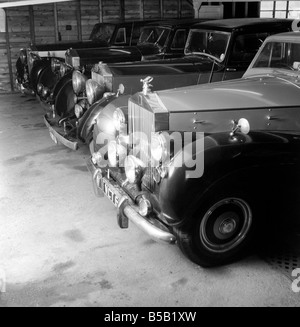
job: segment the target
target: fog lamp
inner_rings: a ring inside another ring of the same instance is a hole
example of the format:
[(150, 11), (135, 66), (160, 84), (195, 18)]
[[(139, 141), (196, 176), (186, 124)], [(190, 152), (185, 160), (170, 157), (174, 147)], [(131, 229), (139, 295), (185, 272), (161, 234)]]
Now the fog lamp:
[(54, 58), (52, 58), (51, 61), (51, 69), (53, 73), (55, 73), (59, 71), (61, 67), (61, 63), (58, 59)]
[(44, 88), (43, 84), (39, 83), (37, 85), (37, 92), (40, 96), (42, 93)]
[(44, 99), (48, 98), (51, 92), (49, 88), (45, 87), (44, 87), (42, 91), (41, 95)]
[(125, 158), (125, 171), (126, 177), (131, 184), (138, 183), (140, 183), (143, 177), (145, 170), (145, 166), (143, 162), (137, 158), (131, 155)]
[(90, 105), (94, 104), (94, 103), (102, 98), (105, 92), (105, 84), (100, 84), (97, 82), (91, 79), (89, 79), (86, 83), (86, 93), (88, 101)]
[(80, 101), (79, 103), (75, 105), (74, 112), (75, 110), (75, 115), (77, 118), (78, 119), (83, 115), (84, 111), (84, 101)]
[(124, 161), (126, 157), (127, 153), (127, 151), (125, 147), (117, 143), (117, 141), (113, 140), (115, 141), (110, 141), (108, 145), (108, 157), (109, 163), (111, 167), (118, 167), (116, 166), (123, 167), (124, 165)]
[(78, 94), (82, 93), (85, 89), (85, 85), (86, 83), (87, 77), (84, 75), (79, 71), (75, 70), (72, 75), (72, 82), (74, 93), (78, 95)]
[(168, 152), (167, 145), (167, 141), (164, 135), (156, 133), (157, 134), (152, 134), (151, 141), (151, 154), (153, 159), (157, 162), (165, 162), (166, 158), (167, 160)]
[(96, 165), (100, 166), (102, 159), (103, 159), (101, 154), (99, 150), (98, 152), (94, 152), (92, 156), (92, 162)]
[(118, 108), (114, 111), (113, 115), (113, 119), (114, 125), (117, 131), (120, 131), (121, 129), (121, 125), (124, 124), (125, 124), (126, 120), (125, 116), (123, 112), (120, 108)]
[(152, 206), (150, 201), (143, 196), (140, 200), (139, 203), (139, 214), (144, 217), (148, 216), (151, 212), (152, 210)]

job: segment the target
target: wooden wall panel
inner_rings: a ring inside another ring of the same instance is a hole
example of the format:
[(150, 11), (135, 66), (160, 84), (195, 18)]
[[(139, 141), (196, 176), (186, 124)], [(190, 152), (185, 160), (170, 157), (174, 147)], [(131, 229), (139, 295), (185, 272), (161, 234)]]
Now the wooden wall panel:
[[(60, 33), (61, 41), (65, 41), (88, 40), (94, 24), (101, 22), (117, 22), (123, 19), (127, 20), (140, 19), (152, 19), (186, 17), (192, 17), (194, 12), (191, 4), (193, 0), (76, 0), (64, 3), (29, 6), (25, 6), (7, 9), (8, 38), (9, 44), (9, 53), (7, 52), (6, 33), (0, 33), (0, 93), (4, 91), (9, 91), (13, 89), (12, 81), (16, 78), (10, 74), (10, 69), (15, 74), (15, 63), (19, 55), (20, 48), (26, 47), (32, 42), (39, 44), (45, 44), (54, 43), (59, 40), (57, 32)], [(182, 4), (182, 12), (178, 11), (180, 1)], [(71, 26), (71, 30), (66, 29), (67, 25)], [(58, 31), (56, 31), (56, 17), (57, 21)], [(9, 67), (9, 57), (11, 60), (11, 67)], [(57, 8), (57, 15), (54, 9)]]
[[(57, 3), (58, 26), (59, 33), (60, 37), (59, 39), (64, 42), (69, 41), (74, 41), (78, 40), (78, 29), (76, 16), (77, 14), (77, 1), (73, 1), (69, 2)], [(67, 26), (71, 28), (71, 30), (67, 30)]]
[(92, 31), (93, 27), (95, 24), (100, 22), (99, 11), (99, 0), (81, 0), (80, 7), (81, 5), (81, 18), (82, 38), (84, 40), (88, 40)]
[(49, 4), (47, 5), (41, 5), (33, 6), (34, 31), (35, 37), (35, 43), (38, 44), (54, 43), (55, 41), (55, 33), (54, 12), (54, 8), (53, 4)]
[(161, 15), (160, 10), (160, 0), (154, 0), (150, 1), (148, 0), (144, 0), (144, 18), (147, 19), (160, 19)]
[(103, 22), (106, 22), (119, 21), (121, 17), (121, 15), (120, 0), (102, 0), (103, 20)]

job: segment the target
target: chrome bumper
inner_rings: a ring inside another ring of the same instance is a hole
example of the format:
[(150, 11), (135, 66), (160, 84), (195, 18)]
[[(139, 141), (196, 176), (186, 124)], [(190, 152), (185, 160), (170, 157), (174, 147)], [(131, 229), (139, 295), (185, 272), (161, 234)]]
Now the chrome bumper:
[(75, 151), (78, 150), (78, 142), (76, 141), (72, 141), (66, 138), (61, 134), (54, 129), (51, 125), (47, 118), (46, 114), (44, 117), (44, 122), (48, 129), (50, 134), (51, 139), (57, 144), (60, 143), (71, 149)]
[[(90, 158), (87, 162), (88, 169), (92, 174), (92, 179), (95, 192), (97, 196), (101, 196), (105, 195), (113, 201), (112, 197), (120, 200), (116, 203), (113, 204), (117, 207), (117, 215), (118, 223), (121, 228), (128, 228), (128, 219), (133, 223), (139, 228), (147, 234), (154, 240), (160, 243), (169, 244), (173, 244), (176, 242), (176, 238), (173, 234), (154, 225), (145, 218), (139, 214), (139, 210), (138, 206), (134, 203), (124, 190), (114, 181), (110, 179), (103, 177), (101, 169), (95, 166)], [(107, 186), (111, 195), (104, 192), (103, 187), (104, 183)]]

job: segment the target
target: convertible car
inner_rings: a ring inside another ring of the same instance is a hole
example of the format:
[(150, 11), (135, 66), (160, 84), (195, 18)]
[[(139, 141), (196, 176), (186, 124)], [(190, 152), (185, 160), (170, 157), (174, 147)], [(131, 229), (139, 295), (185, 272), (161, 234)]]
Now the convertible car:
[[(59, 85), (54, 93), (55, 102), (50, 113), (45, 116), (45, 122), (49, 129), (53, 140), (64, 144), (72, 149), (78, 149), (78, 141), (82, 141), (88, 144), (91, 140), (93, 127), (96, 117), (100, 114), (103, 121), (108, 117), (112, 118), (116, 106), (122, 106), (124, 115), (127, 116), (127, 105), (129, 96), (140, 90), (140, 79), (147, 81), (147, 76), (151, 75), (154, 79), (153, 84), (153, 90), (159, 90), (183, 86), (201, 84), (239, 78), (243, 75), (263, 41), (268, 35), (290, 30), (292, 25), (292, 20), (272, 19), (227, 19), (198, 23), (191, 28), (185, 47), (185, 56), (181, 58), (164, 59), (131, 63), (123, 63), (114, 64), (100, 63), (95, 65), (92, 70), (91, 79), (87, 80), (86, 76), (77, 71), (73, 72), (72, 79), (63, 86)], [(111, 129), (112, 137), (114, 137), (115, 131)], [(116, 100), (120, 94), (124, 95)]]
[(51, 66), (52, 58), (56, 58), (58, 62), (65, 62), (65, 52), (70, 48), (77, 49), (92, 49), (113, 46), (132, 46), (137, 44), (141, 29), (144, 25), (152, 21), (131, 21), (133, 22), (111, 23), (99, 23), (95, 25), (88, 41), (70, 43), (72, 42), (60, 42), (56, 44), (49, 44), (31, 45), (30, 47), (20, 50), (20, 55), (16, 63), (16, 85), (19, 90), (24, 93), (28, 93), (32, 94), (36, 93), (37, 89), (38, 78), (43, 71)]
[[(116, 108), (112, 119), (98, 119), (94, 131), (94, 153), (87, 163), (92, 175), (96, 195), (106, 195), (117, 208), (117, 220), (120, 228), (128, 228), (129, 221), (135, 224), (155, 240), (165, 243), (176, 243), (185, 255), (194, 262), (205, 267), (225, 264), (245, 255), (246, 251), (272, 232), (272, 228), (284, 228), (292, 214), (299, 219), (300, 191), (300, 34), (291, 32), (271, 36), (267, 38), (242, 79), (218, 83), (154, 92), (149, 87), (129, 98), (128, 111), (125, 118), (122, 106)], [(116, 130), (115, 139), (107, 139), (104, 131)]]

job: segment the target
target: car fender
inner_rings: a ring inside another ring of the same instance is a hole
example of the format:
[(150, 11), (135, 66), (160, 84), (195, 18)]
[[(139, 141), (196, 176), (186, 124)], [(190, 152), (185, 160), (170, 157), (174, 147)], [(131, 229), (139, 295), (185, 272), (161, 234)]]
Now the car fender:
[(48, 66), (44, 68), (40, 74), (38, 79), (38, 83), (40, 83), (45, 87), (49, 88), (51, 90), (53, 89), (57, 82), (58, 82), (59, 78), (58, 74), (53, 73), (51, 66)]
[(93, 127), (97, 122), (97, 120), (101, 112), (107, 105), (115, 99), (115, 95), (111, 97), (105, 97), (95, 103), (88, 109), (80, 120), (79, 122), (78, 129), (78, 134), (80, 139), (85, 142), (88, 143), (90, 142), (93, 136)]
[(43, 70), (51, 65), (51, 62), (46, 58), (44, 58), (35, 63), (30, 73), (30, 79), (31, 85), (33, 90), (36, 91), (39, 78), (39, 77)]
[[(227, 133), (219, 133), (205, 136), (203, 146), (192, 159), (190, 154), (185, 155), (182, 166), (178, 167), (179, 158), (183, 158), (183, 151), (179, 151), (169, 165), (169, 172), (167, 178), (163, 179), (160, 186), (159, 197), (163, 212), (165, 217), (171, 225), (183, 224), (187, 220), (192, 218), (199, 205), (209, 192), (219, 187), (223, 190), (235, 187), (246, 187), (249, 192), (256, 190), (255, 196), (259, 197), (259, 194), (267, 194), (274, 187), (273, 182), (279, 182), (279, 180), (266, 178), (266, 176), (281, 175), (280, 180), (284, 183), (284, 167), (294, 167), (296, 162), (300, 163), (300, 142), (294, 145), (289, 137), (276, 133), (254, 132), (247, 135), (240, 134), (234, 139)], [(187, 178), (191, 170), (186, 167), (191, 167), (194, 160), (198, 166), (203, 165), (203, 175), (197, 178)], [(259, 187), (256, 186), (259, 180)], [(192, 145), (196, 148), (195, 144)]]

